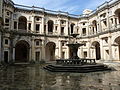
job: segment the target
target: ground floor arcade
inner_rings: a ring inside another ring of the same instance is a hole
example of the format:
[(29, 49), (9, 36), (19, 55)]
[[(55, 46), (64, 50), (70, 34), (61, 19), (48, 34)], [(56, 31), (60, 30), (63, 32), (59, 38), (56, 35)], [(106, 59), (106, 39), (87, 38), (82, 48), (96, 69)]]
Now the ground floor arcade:
[[(65, 45), (68, 44), (70, 42), (69, 39), (63, 38), (55, 38), (57, 37), (51, 38), (47, 37), (47, 39), (43, 37), (38, 38), (34, 37), (35, 38), (31, 37), (20, 36), (22, 37), (17, 37), (12, 40), (11, 40), (7, 37), (0, 37), (0, 40), (3, 41), (0, 45), (0, 49), (1, 51), (0, 53), (1, 61), (3, 61), (7, 63), (11, 61), (16, 62), (28, 62), (33, 61), (37, 62), (42, 61), (54, 61), (57, 59), (67, 59), (70, 57), (70, 53), (69, 48)], [(111, 61), (120, 61), (120, 35), (112, 34), (114, 35), (108, 36), (107, 35), (104, 37), (85, 39), (78, 39), (77, 42), (82, 43), (83, 43), (84, 41), (85, 45), (80, 47), (78, 50), (78, 56), (81, 58), (89, 58), (98, 60)]]

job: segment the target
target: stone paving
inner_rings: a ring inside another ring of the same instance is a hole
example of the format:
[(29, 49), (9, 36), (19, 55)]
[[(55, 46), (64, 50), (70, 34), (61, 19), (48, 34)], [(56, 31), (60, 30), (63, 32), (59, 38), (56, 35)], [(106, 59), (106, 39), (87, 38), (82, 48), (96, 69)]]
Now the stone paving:
[(1, 70), (0, 71), (0, 90), (120, 90), (120, 67), (118, 67), (119, 69), (115, 71), (105, 72), (107, 71), (103, 72), (85, 73), (53, 73), (43, 70), (41, 65), (16, 65), (14, 66), (10, 66)]

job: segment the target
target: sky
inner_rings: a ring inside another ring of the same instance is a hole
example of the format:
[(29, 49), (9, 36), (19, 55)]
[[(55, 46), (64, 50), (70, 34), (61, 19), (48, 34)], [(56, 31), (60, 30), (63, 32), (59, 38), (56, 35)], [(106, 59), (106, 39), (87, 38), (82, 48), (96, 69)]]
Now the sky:
[(83, 10), (88, 9), (89, 9), (93, 10), (97, 8), (97, 6), (101, 5), (102, 4), (106, 1), (110, 1), (108, 0), (11, 0), (16, 4), (31, 6), (34, 6), (32, 5), (39, 7), (51, 10), (60, 11), (69, 12), (70, 14), (74, 14), (79, 15), (83, 13)]

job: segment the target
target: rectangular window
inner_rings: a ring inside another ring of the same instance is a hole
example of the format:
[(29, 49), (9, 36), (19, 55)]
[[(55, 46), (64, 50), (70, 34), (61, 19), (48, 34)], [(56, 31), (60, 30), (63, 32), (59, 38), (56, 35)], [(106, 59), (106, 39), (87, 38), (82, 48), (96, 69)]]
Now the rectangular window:
[(55, 26), (55, 30), (57, 30), (57, 28), (59, 27)]
[(84, 37), (86, 34), (86, 28), (83, 28), (82, 32)]
[(46, 25), (44, 25), (44, 32), (46, 32)]
[(7, 63), (8, 63), (8, 51), (4, 51), (4, 62)]
[(31, 30), (31, 23), (29, 23), (28, 26), (28, 30)]
[(36, 61), (39, 61), (40, 59), (40, 52), (39, 51), (35, 53), (35, 57)]
[(40, 42), (38, 41), (36, 41), (36, 46), (39, 46), (40, 44)]
[(62, 52), (62, 59), (65, 59), (65, 52)]
[(39, 32), (40, 26), (40, 24), (36, 24), (36, 32)]
[(5, 20), (5, 23), (9, 23), (9, 19), (7, 17)]
[(17, 29), (17, 22), (15, 20), (14, 25), (14, 29)]
[(64, 27), (61, 27), (61, 35), (64, 35)]
[(8, 39), (5, 39), (5, 44), (8, 45)]
[(84, 58), (88, 57), (87, 56), (87, 52), (85, 50), (84, 54)]

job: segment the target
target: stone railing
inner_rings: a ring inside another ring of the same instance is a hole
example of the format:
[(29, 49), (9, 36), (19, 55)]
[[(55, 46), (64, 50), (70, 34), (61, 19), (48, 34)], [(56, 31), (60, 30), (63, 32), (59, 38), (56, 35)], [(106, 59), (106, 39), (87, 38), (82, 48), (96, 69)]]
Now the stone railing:
[(58, 59), (57, 61), (56, 59), (56, 64), (61, 65), (78, 65), (91, 64), (96, 64), (96, 63), (95, 59), (68, 59), (66, 60), (62, 59)]

